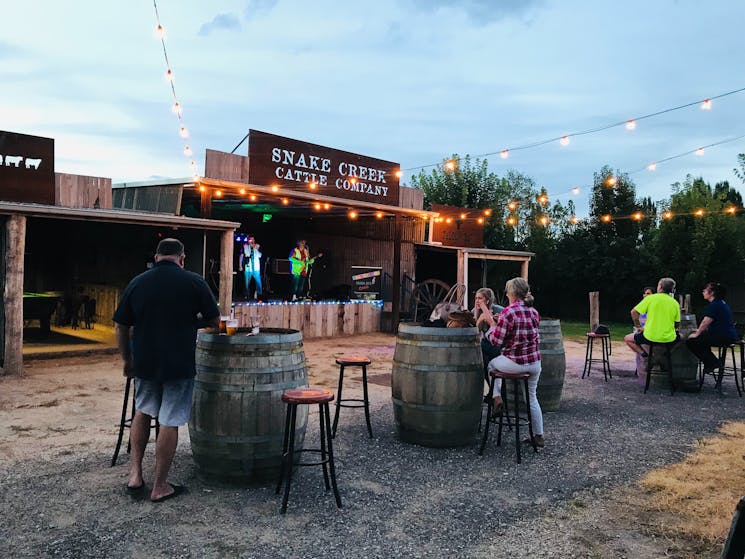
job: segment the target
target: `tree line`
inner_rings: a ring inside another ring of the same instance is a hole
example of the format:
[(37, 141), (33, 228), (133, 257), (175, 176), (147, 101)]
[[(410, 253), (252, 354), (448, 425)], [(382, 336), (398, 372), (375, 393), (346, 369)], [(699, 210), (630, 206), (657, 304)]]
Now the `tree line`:
[[(671, 197), (657, 201), (637, 195), (636, 186), (627, 173), (604, 166), (593, 175), (588, 218), (576, 220), (574, 202), (550, 202), (545, 188), (539, 188), (530, 176), (511, 170), (501, 177), (489, 170), (487, 161), (454, 154), (444, 165), (428, 172), (422, 171), (411, 178), (409, 186), (423, 190), (426, 209), (436, 204), (491, 210), (484, 223), (484, 247), (535, 252), (530, 269), (531, 287), (544, 315), (583, 320), (588, 316), (588, 291), (600, 291), (601, 320), (627, 320), (630, 308), (637, 303), (645, 286), (655, 287), (659, 278), (669, 276), (677, 280), (677, 294), (691, 294), (694, 313), (702, 311), (705, 303), (699, 294), (706, 281), (718, 281), (731, 288), (742, 288), (745, 281), (745, 219), (741, 194), (726, 181), (711, 184), (690, 175), (671, 185)], [(506, 278), (496, 269), (489, 274), (489, 287), (502, 287)], [(734, 173), (745, 184), (745, 154), (739, 154)]]

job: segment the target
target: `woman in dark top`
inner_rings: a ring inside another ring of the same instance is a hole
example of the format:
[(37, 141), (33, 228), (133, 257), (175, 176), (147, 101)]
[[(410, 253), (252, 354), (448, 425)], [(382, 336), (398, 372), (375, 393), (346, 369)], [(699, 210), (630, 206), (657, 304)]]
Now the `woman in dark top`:
[(695, 332), (691, 333), (686, 343), (687, 348), (704, 364), (704, 373), (710, 373), (723, 365), (711, 350), (711, 346), (726, 346), (735, 342), (737, 338), (732, 311), (724, 300), (726, 289), (720, 283), (708, 282), (703, 290), (703, 296), (709, 303), (700, 324)]

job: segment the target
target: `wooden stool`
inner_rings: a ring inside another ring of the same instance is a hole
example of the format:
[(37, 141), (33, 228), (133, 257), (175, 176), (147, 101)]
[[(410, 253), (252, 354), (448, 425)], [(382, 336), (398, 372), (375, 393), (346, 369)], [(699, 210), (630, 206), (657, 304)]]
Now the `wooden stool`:
[[(733, 376), (739, 397), (742, 397), (742, 392), (740, 384), (740, 378), (738, 378), (738, 370), (735, 351), (735, 345), (740, 345), (740, 358), (741, 362), (739, 372), (742, 377), (743, 342), (742, 341), (722, 346), (713, 346), (718, 348), (718, 356), (720, 367), (718, 367), (719, 373), (715, 372), (717, 369), (704, 373), (703, 363), (699, 362), (699, 390), (702, 389), (706, 374), (711, 374), (715, 381), (715, 387), (721, 394), (722, 390), (722, 384), (724, 376)], [(732, 366), (727, 368), (726, 363), (727, 353), (728, 349), (731, 353), (732, 361)]]
[[(497, 418), (492, 418), (493, 400), (492, 396), (496, 378), (503, 379), (501, 391), (503, 402), (503, 410), (498, 414), (498, 433), (497, 446), (500, 446), (503, 426), (503, 419), (506, 415), (508, 427), (512, 428), (508, 402), (509, 396), (507, 388), (507, 381), (512, 381), (513, 387), (513, 398), (516, 451), (516, 462), (521, 464), (521, 453), (520, 424), (527, 425), (534, 452), (537, 452), (538, 448), (534, 437), (530, 410), (528, 390), (528, 380), (530, 376), (529, 372), (511, 373), (499, 371), (490, 371), (491, 376), (487, 412), (487, 417), (479, 455), (483, 455), (488, 437), (490, 423), (496, 422)], [(519, 386), (522, 380), (525, 395), (526, 417), (519, 416)]]
[[(369, 409), (369, 403), (366, 365), (371, 365), (371, 360), (365, 356), (357, 356), (355, 357), (338, 357), (335, 361), (340, 366), (339, 375), (335, 414), (331, 431), (332, 437), (336, 436), (339, 415), (341, 407), (354, 408), (364, 407), (365, 416), (369, 437), (373, 438)], [(345, 367), (351, 367), (358, 366), (362, 368), (363, 399), (342, 398), (343, 380)]]
[[(599, 334), (592, 332), (587, 332), (586, 353), (582, 376), (583, 380), (586, 374), (589, 378), (592, 363), (597, 362), (602, 363), (605, 381), (608, 382), (608, 377), (612, 378), (610, 367), (609, 358), (611, 351), (610, 334)], [(601, 344), (601, 358), (593, 358), (593, 344), (595, 339), (599, 339)]]
[[(124, 428), (131, 429), (131, 425), (135, 414), (135, 390), (132, 391), (131, 406), (131, 414), (127, 417), (129, 402), (130, 387), (134, 377), (127, 377), (126, 380), (122, 411), (119, 426), (119, 431), (114, 453), (110, 465), (112, 468), (116, 463), (120, 450), (123, 438)], [(154, 427), (156, 431), (156, 441), (159, 431), (159, 423), (157, 418), (153, 418), (150, 428)], [(127, 450), (129, 454), (131, 449), (130, 441), (128, 441)]]
[(646, 375), (644, 393), (646, 394), (650, 384), (652, 365), (653, 367), (653, 355), (655, 347), (663, 350), (665, 359), (671, 395), (673, 395), (675, 389), (672, 370), (671, 349), (679, 341), (677, 340), (670, 342), (649, 342), (649, 347), (650, 347), (647, 359)]
[[(329, 470), (337, 507), (342, 507), (336, 481), (330, 424), (329, 402), (334, 401), (334, 395), (331, 391), (320, 388), (309, 387), (286, 390), (281, 398), (287, 405), (283, 444), (283, 452), (279, 480), (276, 490), (278, 495), (285, 477), (285, 472), (287, 472), (284, 496), (281, 511), (283, 515), (286, 511), (293, 471), (293, 465), (295, 456), (305, 452), (320, 454), (320, 461), (304, 463), (299, 461), (296, 466), (306, 466), (321, 465), (323, 469), (324, 480), (327, 491), (331, 488), (329, 481)], [(297, 411), (297, 405), (312, 405), (319, 404), (320, 434), (321, 449), (294, 449)]]

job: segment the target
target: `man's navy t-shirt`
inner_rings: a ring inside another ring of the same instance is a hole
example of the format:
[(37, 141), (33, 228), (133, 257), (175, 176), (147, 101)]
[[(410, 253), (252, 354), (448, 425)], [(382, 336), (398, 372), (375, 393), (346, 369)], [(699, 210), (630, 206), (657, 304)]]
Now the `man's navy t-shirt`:
[(710, 317), (713, 321), (709, 326), (707, 330), (709, 334), (731, 340), (737, 340), (737, 335), (734, 324), (734, 319), (731, 310), (724, 300), (717, 298), (709, 303), (704, 314), (705, 317)]
[(178, 264), (168, 261), (162, 261), (155, 264), (153, 268), (133, 279), (125, 290), (113, 318), (115, 322), (124, 326), (134, 326), (133, 347), (133, 359), (135, 377), (164, 382), (195, 377), (195, 353), (197, 329), (206, 322), (220, 315), (214, 296), (203, 278), (197, 274), (182, 269)]

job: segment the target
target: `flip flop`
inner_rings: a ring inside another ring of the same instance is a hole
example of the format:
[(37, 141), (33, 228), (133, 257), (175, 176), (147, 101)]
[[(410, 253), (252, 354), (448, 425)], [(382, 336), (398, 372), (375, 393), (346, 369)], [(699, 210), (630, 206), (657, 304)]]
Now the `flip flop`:
[(126, 492), (131, 495), (135, 495), (140, 493), (145, 487), (144, 481), (141, 485), (137, 486), (131, 486), (127, 485), (126, 488)]
[(170, 484), (169, 485), (173, 488), (173, 492), (161, 497), (154, 499), (151, 498), (151, 502), (155, 503), (159, 503), (176, 497), (181, 494), (185, 493), (187, 490), (186, 486)]

